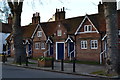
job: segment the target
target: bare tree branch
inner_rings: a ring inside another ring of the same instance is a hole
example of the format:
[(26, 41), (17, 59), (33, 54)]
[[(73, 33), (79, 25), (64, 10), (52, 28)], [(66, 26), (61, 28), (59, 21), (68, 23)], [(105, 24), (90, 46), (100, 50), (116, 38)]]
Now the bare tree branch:
[(22, 13), (22, 11), (23, 1), (25, 0), (20, 0), (19, 5), (18, 6)]
[(40, 0), (39, 1), (39, 2), (42, 6), (43, 4), (44, 3)]
[(60, 3), (64, 4), (65, 3), (61, 0), (59, 0), (60, 2)]
[(9, 6), (11, 10), (11, 13), (14, 14), (13, 9), (13, 4), (11, 0), (7, 0)]
[(17, 8), (18, 6), (18, 0), (14, 0), (14, 7)]
[(4, 11), (0, 9), (0, 12), (4, 13)]

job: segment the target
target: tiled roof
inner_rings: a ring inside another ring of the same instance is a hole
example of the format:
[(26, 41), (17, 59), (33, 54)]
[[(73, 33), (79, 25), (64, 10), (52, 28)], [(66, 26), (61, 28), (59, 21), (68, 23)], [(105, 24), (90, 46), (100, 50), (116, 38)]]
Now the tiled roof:
[[(52, 36), (54, 33), (58, 24), (59, 24), (59, 22), (64, 26), (67, 31), (67, 34), (74, 34), (77, 29), (85, 17), (86, 16), (77, 16), (79, 17), (70, 18), (58, 21), (48, 22), (40, 23), (40, 24), (42, 28), (45, 33), (46, 36)], [(90, 14), (92, 15), (87, 15), (88, 17), (96, 28), (97, 28), (99, 32), (106, 32), (106, 28), (105, 25), (106, 27), (105, 19), (101, 19), (103, 20), (99, 21), (100, 19), (98, 18), (100, 18), (99, 14)], [(37, 24), (29, 24), (31, 25), (23, 26), (22, 25), (24, 32), (23, 36), (24, 38), (28, 38), (32, 37), (32, 35), (34, 32), (37, 26)], [(3, 28), (3, 32), (8, 32), (6, 31), (7, 29), (9, 33), (11, 29), (8, 29), (11, 27), (6, 26), (9, 24), (2, 24), (6, 27)], [(117, 11), (118, 15), (118, 26), (120, 30), (120, 10)], [(102, 23), (103, 26), (101, 26)]]
[(84, 16), (79, 16), (81, 17), (77, 17), (66, 19), (62, 21), (61, 21), (64, 26), (67, 30), (67, 34), (74, 34), (77, 29), (83, 20), (84, 18)]
[(32, 24), (26, 26), (22, 26), (23, 28), (23, 33), (24, 31), (23, 36), (25, 38), (31, 38), (33, 33), (34, 33), (35, 30), (37, 26), (37, 24), (32, 25)]
[(45, 32), (46, 36), (50, 36), (54, 34), (52, 33), (54, 33), (57, 26), (57, 23), (59, 22), (55, 21), (57, 22), (53, 21), (55, 22), (50, 22), (42, 23), (40, 24), (44, 32)]
[(58, 24), (60, 23), (64, 26), (67, 31), (67, 34), (74, 34), (77, 29), (84, 18), (84, 16), (80, 17), (71, 18), (59, 21), (50, 22), (42, 23), (40, 24), (44, 31), (47, 36), (49, 36), (53, 35)]
[(1, 23), (0, 28), (0, 32), (5, 33), (11, 33), (12, 31), (12, 25), (10, 24), (5, 23)]

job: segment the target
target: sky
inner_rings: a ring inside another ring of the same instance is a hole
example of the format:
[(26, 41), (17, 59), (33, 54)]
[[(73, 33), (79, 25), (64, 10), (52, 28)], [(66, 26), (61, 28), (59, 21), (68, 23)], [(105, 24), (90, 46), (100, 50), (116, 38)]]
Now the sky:
[[(21, 19), (21, 24), (22, 26), (27, 25), (32, 22), (32, 19), (33, 13), (39, 12), (40, 14), (41, 19), (39, 20), (42, 22), (47, 22), (53, 15), (53, 13), (54, 15), (56, 11), (56, 7), (58, 9), (62, 9), (60, 8), (65, 7), (66, 14), (66, 18), (76, 17), (79, 16), (83, 16), (87, 14), (93, 14), (98, 13), (98, 5), (100, 1), (103, 1), (101, 0), (24, 0), (23, 9), (22, 15), (21, 17), (22, 21)], [(116, 0), (119, 2), (120, 0)]]

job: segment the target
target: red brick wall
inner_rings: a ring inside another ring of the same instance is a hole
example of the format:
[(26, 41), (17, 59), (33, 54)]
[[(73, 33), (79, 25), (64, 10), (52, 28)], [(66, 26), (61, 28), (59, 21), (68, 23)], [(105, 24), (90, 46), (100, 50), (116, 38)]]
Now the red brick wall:
[[(48, 50), (47, 49), (46, 39), (47, 41), (46, 36), (41, 28), (42, 27), (39, 27), (34, 36), (33, 43), (33, 55), (32, 53), (33, 57), (37, 57), (44, 56), (44, 54), (43, 53)], [(35, 49), (35, 43), (40, 43), (39, 49), (37, 49), (39, 50)], [(38, 31), (42, 31), (42, 37), (38, 37), (37, 34)], [(45, 45), (45, 49), (41, 49), (41, 43), (44, 43)]]
[[(76, 37), (76, 42), (77, 40), (76, 45), (77, 43), (76, 48), (76, 56), (78, 60), (87, 61), (99, 61), (99, 55), (101, 51), (101, 44), (100, 35), (97, 33), (89, 33), (85, 34), (81, 34), (77, 36)], [(92, 40), (98, 40), (98, 49), (91, 49), (90, 41)], [(81, 49), (81, 40), (86, 40), (87, 42), (87, 49)]]
[[(60, 23), (59, 23), (57, 27), (56, 25), (56, 29), (54, 33), (54, 39), (53, 37), (54, 41), (54, 57), (56, 60), (56, 42), (65, 42), (65, 41), (67, 38), (67, 32), (63, 25)], [(62, 30), (62, 36), (58, 36), (57, 34), (57, 30)], [(66, 48), (67, 46), (65, 43), (65, 58), (67, 54), (66, 55), (67, 49)], [(59, 25), (60, 25), (60, 26), (59, 27)]]

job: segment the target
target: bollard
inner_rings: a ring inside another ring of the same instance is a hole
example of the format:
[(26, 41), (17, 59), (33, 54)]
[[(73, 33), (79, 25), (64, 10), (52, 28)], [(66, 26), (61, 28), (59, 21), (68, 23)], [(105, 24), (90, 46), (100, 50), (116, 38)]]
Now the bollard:
[(28, 57), (26, 57), (26, 66), (28, 66)]
[(64, 69), (63, 58), (61, 61), (61, 71), (64, 71)]
[(41, 59), (38, 59), (38, 67), (40, 67), (40, 65), (39, 60)]
[(3, 63), (5, 63), (5, 54), (3, 54)]
[(74, 57), (73, 59), (73, 72), (75, 72), (75, 63), (76, 59)]
[(21, 55), (19, 58), (19, 65), (23, 65), (21, 63)]
[(52, 70), (54, 70), (54, 58), (52, 58)]

